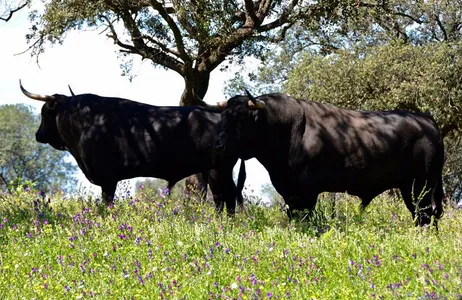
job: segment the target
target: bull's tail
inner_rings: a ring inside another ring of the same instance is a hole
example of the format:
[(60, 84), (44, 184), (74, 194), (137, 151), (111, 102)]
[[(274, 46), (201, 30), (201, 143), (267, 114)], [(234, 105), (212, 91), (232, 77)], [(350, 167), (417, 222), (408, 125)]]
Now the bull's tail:
[(243, 197), (242, 192), (246, 178), (245, 160), (241, 159), (241, 163), (238, 176), (237, 185), (237, 202), (240, 207), (243, 208)]
[(435, 205), (435, 209), (434, 214), (436, 218), (440, 218), (442, 216), (443, 210), (443, 203), (444, 195), (443, 186), (443, 182), (442, 177), (440, 177), (434, 188), (433, 195), (433, 200)]

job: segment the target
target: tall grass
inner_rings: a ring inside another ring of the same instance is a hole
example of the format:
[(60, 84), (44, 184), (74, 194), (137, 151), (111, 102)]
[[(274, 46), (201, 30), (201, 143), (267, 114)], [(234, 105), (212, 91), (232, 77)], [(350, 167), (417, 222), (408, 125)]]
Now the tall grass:
[(128, 195), (109, 208), (84, 199), (43, 199), (34, 191), (3, 196), (0, 205), (0, 299), (78, 299), (91, 297), (105, 299), (270, 299), (354, 299), (375, 298), (454, 299), (462, 296), (462, 209), (447, 207), (437, 232), (432, 228), (414, 227), (410, 214), (401, 200), (378, 196), (363, 213), (359, 208), (359, 201), (349, 196), (321, 196), (314, 218), (289, 222), (280, 205), (267, 207), (249, 203), (245, 212), (239, 212), (235, 218), (216, 215), (211, 202), (201, 203), (193, 199), (172, 199), (159, 197), (155, 191), (142, 191), (135, 198)]

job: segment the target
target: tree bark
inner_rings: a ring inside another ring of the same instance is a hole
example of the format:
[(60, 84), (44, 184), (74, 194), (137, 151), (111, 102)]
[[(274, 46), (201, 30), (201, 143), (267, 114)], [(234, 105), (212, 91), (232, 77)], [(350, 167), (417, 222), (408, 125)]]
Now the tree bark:
[[(180, 100), (180, 106), (185, 106), (200, 105), (208, 89), (210, 75), (207, 71), (203, 74), (198, 74), (199, 72), (192, 71), (190, 76), (184, 76), (185, 84), (185, 88)], [(196, 174), (188, 177), (185, 182), (185, 192), (189, 195), (200, 194), (201, 198), (205, 199), (206, 194), (207, 190), (207, 183), (204, 177), (200, 174)]]
[(208, 89), (210, 77), (210, 73), (206, 72), (200, 73), (196, 71), (191, 74), (184, 77), (185, 83), (185, 87), (182, 95), (180, 101), (180, 106), (184, 106), (201, 105), (202, 101), (205, 96)]

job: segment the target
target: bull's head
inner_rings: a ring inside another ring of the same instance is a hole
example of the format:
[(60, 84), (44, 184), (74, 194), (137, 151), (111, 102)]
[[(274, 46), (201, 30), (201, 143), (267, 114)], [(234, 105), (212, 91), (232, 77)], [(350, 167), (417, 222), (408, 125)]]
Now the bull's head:
[(243, 159), (247, 159), (255, 156), (253, 149), (258, 149), (258, 137), (262, 134), (259, 131), (259, 119), (263, 113), (265, 106), (265, 102), (254, 97), (246, 90), (246, 96), (234, 96), (225, 103), (219, 103), (224, 108), (221, 114), (223, 127), (215, 143), (215, 150), (220, 153), (223, 153), (230, 156), (237, 156)]
[(60, 105), (66, 101), (67, 101), (68, 97), (61, 95), (57, 94), (53, 95), (44, 95), (34, 94), (27, 91), (22, 85), (20, 80), (20, 88), (23, 93), (28, 97), (35, 100), (44, 101), (45, 103), (42, 108), (41, 113), (41, 123), (39, 128), (36, 134), (36, 138), (37, 142), (50, 144), (53, 147), (59, 150), (65, 150), (66, 148), (65, 142), (62, 139), (58, 129), (57, 123), (57, 119), (58, 115), (57, 112)]

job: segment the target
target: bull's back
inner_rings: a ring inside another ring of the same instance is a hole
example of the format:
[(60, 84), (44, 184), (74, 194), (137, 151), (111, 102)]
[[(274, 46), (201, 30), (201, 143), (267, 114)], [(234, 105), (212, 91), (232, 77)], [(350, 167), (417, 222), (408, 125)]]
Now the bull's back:
[(362, 190), (370, 186), (379, 184), (384, 189), (396, 187), (401, 181), (405, 181), (419, 173), (429, 172), (425, 168), (430, 164), (441, 165), (441, 157), (443, 149), (441, 136), (438, 127), (431, 116), (424, 114), (398, 111), (378, 112), (362, 112), (339, 109), (334, 107), (316, 104), (315, 115), (307, 114), (307, 118), (312, 118), (306, 123), (311, 125), (305, 129), (304, 146), (307, 157), (307, 164), (306, 169), (316, 173), (327, 189), (331, 191)]
[[(205, 168), (209, 167), (205, 151), (210, 150), (197, 143), (198, 134), (208, 132), (213, 125), (212, 120), (193, 118), (193, 114), (201, 115), (200, 109), (183, 107), (157, 107), (122, 99), (95, 99), (91, 101), (83, 101), (79, 102), (80, 107), (79, 114), (73, 114), (74, 122), (81, 122), (74, 152), (86, 166), (87, 172), (92, 177), (113, 177), (117, 180), (139, 176), (156, 177), (168, 180), (178, 180), (191, 174), (201, 172)], [(196, 126), (200, 129), (194, 134), (190, 133), (192, 125)]]

